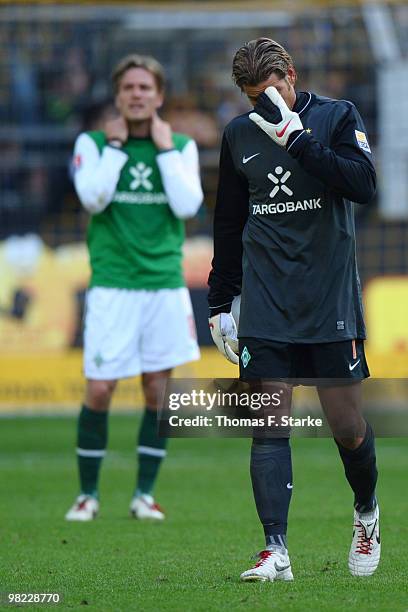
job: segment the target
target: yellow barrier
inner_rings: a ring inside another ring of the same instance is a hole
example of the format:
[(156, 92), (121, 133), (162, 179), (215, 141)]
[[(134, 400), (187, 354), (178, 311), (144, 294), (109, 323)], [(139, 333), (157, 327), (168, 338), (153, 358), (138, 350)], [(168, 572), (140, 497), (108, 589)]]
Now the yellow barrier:
[[(82, 374), (82, 353), (78, 350), (72, 350), (59, 354), (45, 354), (36, 356), (0, 355), (0, 411), (4, 413), (17, 411), (49, 412), (57, 414), (64, 410), (75, 410), (80, 404), (83, 398), (84, 382)], [(182, 378), (233, 378), (238, 376), (238, 368), (227, 362), (215, 348), (210, 347), (202, 349), (202, 360), (176, 368), (175, 376)], [(379, 354), (368, 350), (367, 354), (372, 376), (378, 378), (408, 378), (408, 353), (389, 353)], [(113, 409), (128, 409), (142, 406), (143, 402), (139, 377), (120, 382), (114, 400)]]
[[(77, 349), (58, 354), (45, 354), (33, 356), (11, 355), (0, 355), (0, 411), (7, 412), (20, 408), (36, 411), (38, 409), (58, 412), (62, 409), (73, 409), (83, 401), (84, 381), (82, 374), (82, 352)], [(202, 350), (202, 359), (176, 368), (174, 375), (183, 378), (227, 378), (237, 376), (237, 368), (230, 364), (213, 348)], [(120, 381), (113, 403), (113, 408), (132, 408), (143, 404), (139, 377)]]
[[(86, 289), (89, 279), (88, 253), (85, 244), (80, 243), (61, 246), (55, 249), (48, 248), (35, 234), (22, 237), (12, 237), (0, 244), (0, 274), (1, 282), (0, 305), (0, 354), (40, 355), (54, 350), (56, 355), (74, 345), (75, 336), (81, 328), (81, 300), (79, 296)], [(208, 237), (196, 237), (186, 240), (184, 246), (184, 276), (189, 287), (206, 287), (212, 254), (212, 240)]]
[(365, 311), (367, 327), (369, 331), (370, 347), (378, 353), (404, 352), (408, 354), (408, 276), (385, 276), (374, 278), (365, 285), (364, 293)]

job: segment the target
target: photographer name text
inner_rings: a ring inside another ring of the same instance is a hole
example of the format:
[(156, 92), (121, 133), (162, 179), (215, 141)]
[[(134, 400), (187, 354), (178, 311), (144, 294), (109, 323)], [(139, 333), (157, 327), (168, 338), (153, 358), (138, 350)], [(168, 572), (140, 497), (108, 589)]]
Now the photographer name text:
[(265, 418), (235, 418), (224, 415), (217, 415), (212, 417), (199, 415), (192, 417), (183, 417), (176, 415), (169, 416), (168, 422), (171, 427), (189, 427), (193, 428), (210, 427), (235, 427), (239, 428), (252, 427), (292, 427), (297, 428), (322, 427), (323, 423), (322, 419), (309, 416), (303, 417), (269, 415)]

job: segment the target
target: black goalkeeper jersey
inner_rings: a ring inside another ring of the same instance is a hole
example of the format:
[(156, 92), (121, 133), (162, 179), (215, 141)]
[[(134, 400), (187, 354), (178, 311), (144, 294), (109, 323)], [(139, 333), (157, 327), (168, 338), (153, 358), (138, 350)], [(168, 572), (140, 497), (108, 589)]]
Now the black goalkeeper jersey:
[(308, 93), (298, 93), (294, 110), (300, 115), (305, 131), (293, 134), (286, 149), (276, 144), (244, 114), (234, 119), (225, 129), (221, 148), (218, 190), (214, 221), (214, 256), (209, 281), (209, 302), (212, 314), (229, 310), (233, 296), (242, 293), (239, 336), (261, 338), (284, 342), (303, 343), (331, 342), (365, 337), (361, 291), (355, 252), (354, 202), (367, 203), (374, 197), (376, 186), (376, 176), (363, 122), (352, 102), (335, 100)]

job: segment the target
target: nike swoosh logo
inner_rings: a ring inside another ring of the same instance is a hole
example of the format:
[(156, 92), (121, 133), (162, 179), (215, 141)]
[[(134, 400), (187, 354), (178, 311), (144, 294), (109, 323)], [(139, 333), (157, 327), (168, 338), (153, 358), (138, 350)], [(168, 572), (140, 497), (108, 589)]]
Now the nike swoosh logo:
[(260, 154), (260, 152), (256, 153), (251, 156), (247, 157), (243, 156), (242, 161), (243, 164), (245, 164), (251, 160), (252, 159)]
[(360, 363), (361, 359), (357, 359), (359, 360), (353, 364), (353, 365), (349, 363), (349, 370), (352, 371), (354, 370), (356, 366)]
[[(377, 524), (377, 520), (366, 525), (366, 529), (365, 529), (367, 537), (368, 538), (372, 538)], [(369, 533), (369, 529), (372, 528), (371, 531), (371, 533)]]
[[(370, 539), (374, 537), (374, 532), (377, 525), (377, 520), (374, 521), (364, 525), (364, 523), (360, 521), (360, 525), (363, 529), (365, 534), (365, 539)], [(377, 542), (379, 543), (379, 533), (378, 536), (376, 535)], [(353, 532), (353, 538), (354, 536), (354, 530)]]
[(279, 566), (276, 562), (275, 565), (275, 569), (278, 571), (283, 571), (290, 568), (290, 565), (284, 566)]
[(287, 483), (287, 489), (291, 489), (293, 488), (293, 484), (289, 483)]
[(293, 119), (290, 119), (287, 124), (283, 127), (281, 131), (279, 133), (276, 129), (276, 136), (279, 138), (281, 138), (285, 133), (288, 127), (292, 120)]

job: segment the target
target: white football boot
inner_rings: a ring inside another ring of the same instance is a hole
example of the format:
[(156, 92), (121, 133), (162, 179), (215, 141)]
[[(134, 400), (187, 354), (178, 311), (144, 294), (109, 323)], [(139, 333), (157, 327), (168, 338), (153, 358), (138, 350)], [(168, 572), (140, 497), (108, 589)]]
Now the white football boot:
[(276, 580), (293, 581), (293, 576), (290, 561), (288, 553), (285, 549), (281, 548), (280, 549), (264, 550), (257, 554), (259, 561), (250, 569), (241, 574), (240, 579), (247, 582), (252, 581), (272, 581)]
[(377, 503), (376, 509), (368, 513), (360, 513), (355, 510), (354, 515), (353, 538), (350, 551), (348, 564), (350, 572), (354, 576), (369, 576), (373, 574), (379, 564), (381, 547), (380, 540), (379, 517), (379, 508)]
[(165, 515), (163, 509), (159, 505), (155, 503), (154, 499), (151, 495), (147, 494), (143, 494), (137, 496), (132, 499), (130, 506), (130, 513), (134, 518), (141, 519), (149, 519), (156, 520), (160, 521), (165, 519)]
[(94, 497), (83, 494), (79, 495), (74, 504), (70, 509), (65, 516), (65, 519), (69, 521), (90, 521), (96, 518), (99, 510), (99, 503)]

